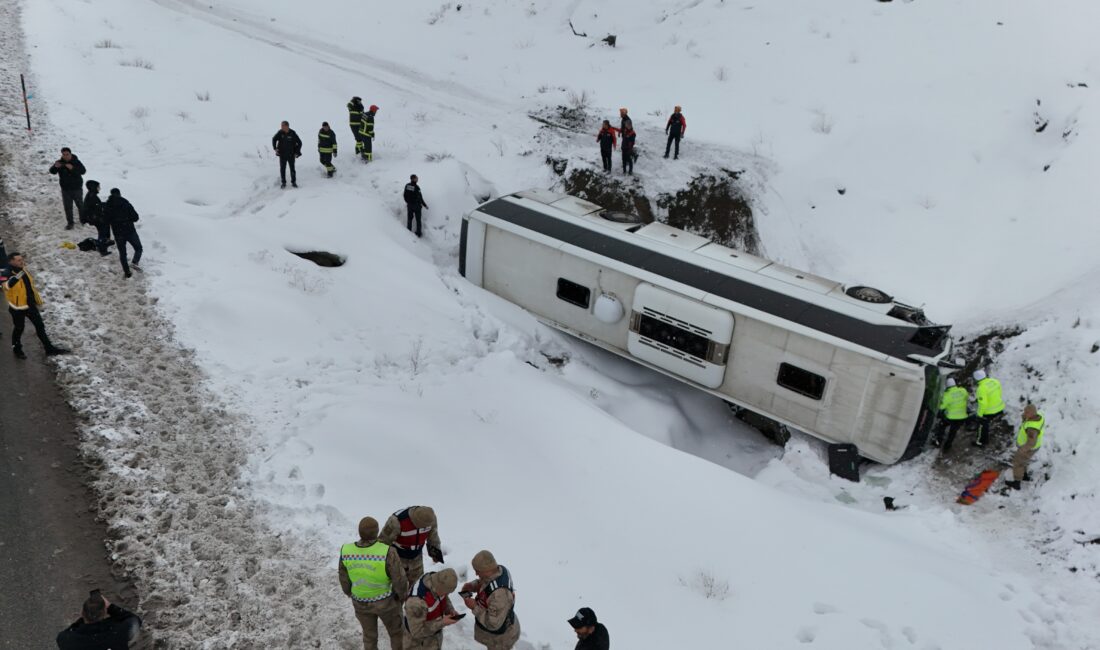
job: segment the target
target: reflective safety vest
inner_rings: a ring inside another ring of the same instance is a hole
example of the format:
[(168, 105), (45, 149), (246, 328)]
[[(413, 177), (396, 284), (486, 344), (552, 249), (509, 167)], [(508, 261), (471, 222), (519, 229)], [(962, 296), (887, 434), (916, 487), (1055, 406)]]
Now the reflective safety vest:
[(1027, 429), (1038, 429), (1038, 434), (1035, 439), (1033, 449), (1037, 449), (1041, 446), (1045, 432), (1045, 417), (1043, 413), (1039, 412), (1036, 420), (1027, 421), (1023, 422), (1017, 434), (1016, 443), (1018, 447), (1024, 447), (1028, 442), (1028, 438)]
[[(425, 620), (430, 621), (442, 618), (445, 612), (445, 598), (441, 599), (437, 597), (427, 586), (424, 582), (426, 578), (436, 574), (433, 572), (424, 575), (414, 583), (410, 589), (409, 597), (414, 597), (422, 599), (427, 606), (427, 612)], [(406, 630), (410, 629), (409, 628), (407, 615), (403, 619)]]
[[(32, 306), (42, 305), (42, 301), (39, 295), (31, 274), (24, 269), (22, 271), (10, 267), (6, 269), (0, 269), (0, 276), (3, 276), (3, 292), (7, 301), (9, 308), (22, 311), (27, 310)], [(22, 275), (12, 283), (11, 278), (18, 276), (21, 271)], [(26, 287), (29, 283), (31, 288), (29, 295)]]
[(361, 602), (376, 602), (384, 600), (392, 595), (391, 581), (386, 571), (386, 556), (390, 547), (381, 542), (377, 542), (368, 547), (361, 547), (353, 543), (344, 544), (341, 549), (341, 561), (345, 567), (352, 585), (351, 595), (354, 600)]
[(359, 134), (363, 136), (372, 138), (375, 136), (374, 127), (374, 123), (375, 113), (368, 112), (363, 115), (362, 124), (360, 128)]
[(337, 145), (334, 132), (330, 130), (327, 132), (322, 129), (318, 133), (318, 152), (327, 154), (337, 152)]
[(965, 388), (958, 386), (948, 388), (943, 394), (940, 405), (940, 409), (944, 412), (944, 416), (949, 420), (963, 420), (967, 419), (967, 408), (969, 393)]
[(396, 548), (400, 557), (407, 559), (412, 559), (420, 556), (422, 550), (433, 527), (417, 528), (413, 523), (409, 514), (410, 507), (394, 513), (400, 525), (400, 532), (393, 544)]
[(349, 112), (349, 125), (357, 127), (361, 124), (362, 108), (362, 104), (357, 104), (353, 102), (350, 102), (346, 105)]
[(487, 609), (489, 606), (489, 598), (494, 591), (501, 588), (506, 589), (513, 594), (513, 606), (510, 610), (505, 620), (499, 628), (495, 629), (490, 629), (486, 627), (479, 622), (475, 623), (477, 627), (491, 634), (499, 635), (504, 633), (515, 620), (514, 607), (514, 587), (510, 573), (503, 565), (499, 566), (502, 574), (480, 589), (475, 599), (478, 604)]
[(990, 377), (986, 377), (978, 382), (975, 393), (977, 401), (977, 416), (995, 415), (1000, 413), (1004, 410), (1005, 406), (1002, 396), (1002, 389), (999, 380)]

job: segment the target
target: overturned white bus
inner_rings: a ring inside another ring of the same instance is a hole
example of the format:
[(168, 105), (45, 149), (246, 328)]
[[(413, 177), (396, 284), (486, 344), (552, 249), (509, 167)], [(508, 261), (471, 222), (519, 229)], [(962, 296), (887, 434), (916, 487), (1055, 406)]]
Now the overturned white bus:
[(632, 215), (610, 212), (582, 199), (542, 190), (529, 190), (488, 201), (464, 217), (461, 234), (460, 272), (467, 280), (532, 312), (544, 323), (711, 393), (735, 405), (833, 443), (854, 443), (860, 455), (882, 463), (893, 463), (919, 454), (932, 427), (942, 389), (938, 367), (950, 354), (949, 326), (932, 325), (920, 309), (901, 304), (882, 292), (865, 287), (850, 287), (792, 269), (659, 223), (644, 224)]

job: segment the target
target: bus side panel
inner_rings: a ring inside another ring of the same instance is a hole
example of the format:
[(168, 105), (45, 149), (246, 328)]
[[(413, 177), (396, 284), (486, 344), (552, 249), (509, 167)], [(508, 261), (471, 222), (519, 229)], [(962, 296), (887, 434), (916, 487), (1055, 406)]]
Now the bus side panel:
[(471, 283), (478, 286), (483, 286), (483, 271), (485, 236), (487, 227), (485, 223), (476, 219), (463, 220), (460, 247), (460, 273)]

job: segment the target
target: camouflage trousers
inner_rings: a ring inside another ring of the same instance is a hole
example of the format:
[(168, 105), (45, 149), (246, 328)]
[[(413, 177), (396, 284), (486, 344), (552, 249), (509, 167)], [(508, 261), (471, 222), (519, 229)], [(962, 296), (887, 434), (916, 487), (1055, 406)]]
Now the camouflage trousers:
[(399, 558), (409, 584), (411, 588), (424, 573), (424, 563), (423, 554), (422, 552), (412, 559), (407, 559), (403, 557)]
[(1016, 481), (1020, 481), (1024, 478), (1030, 461), (1037, 451), (1035, 448), (1035, 435), (1029, 435), (1027, 441), (1023, 446), (1019, 446), (1012, 458), (1013, 478)]
[(373, 603), (366, 603), (353, 601), (355, 615), (362, 628), (364, 650), (378, 650), (378, 622), (381, 621), (389, 636), (391, 649), (399, 649), (403, 647), (403, 628), (401, 607), (395, 599), (388, 598), (385, 600)]

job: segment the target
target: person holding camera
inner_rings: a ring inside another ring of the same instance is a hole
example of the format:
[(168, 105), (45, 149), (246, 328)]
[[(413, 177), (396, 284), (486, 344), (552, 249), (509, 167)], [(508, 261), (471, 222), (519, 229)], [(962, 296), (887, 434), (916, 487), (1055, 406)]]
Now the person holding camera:
[(520, 638), (520, 624), (514, 610), (515, 599), (512, 578), (507, 568), (498, 564), (491, 552), (483, 549), (472, 558), (471, 565), (478, 579), (463, 585), (460, 592), (466, 605), (474, 615), (475, 621), (474, 640), (490, 650), (511, 650)]
[(379, 524), (373, 517), (363, 517), (358, 526), (359, 540), (341, 546), (338, 572), (341, 589), (353, 602), (354, 613), (362, 628), (364, 650), (378, 650), (378, 621), (381, 620), (389, 636), (391, 648), (398, 649), (402, 648), (402, 635), (401, 602), (408, 596), (409, 586), (395, 548), (378, 541)]
[(85, 167), (76, 155), (72, 153), (70, 147), (63, 147), (61, 151), (61, 156), (48, 170), (50, 174), (58, 176), (61, 192), (63, 207), (67, 222), (66, 229), (70, 230), (74, 228), (73, 204), (75, 203), (82, 225), (85, 222), (82, 199), (83, 185), (82, 175), (86, 172)]
[(57, 636), (56, 640), (59, 650), (128, 650), (130, 644), (137, 638), (143, 621), (131, 612), (109, 602), (99, 589), (90, 592), (88, 599), (84, 602), (80, 618)]

